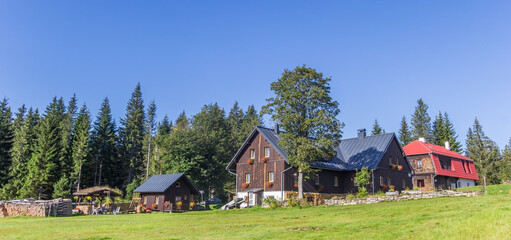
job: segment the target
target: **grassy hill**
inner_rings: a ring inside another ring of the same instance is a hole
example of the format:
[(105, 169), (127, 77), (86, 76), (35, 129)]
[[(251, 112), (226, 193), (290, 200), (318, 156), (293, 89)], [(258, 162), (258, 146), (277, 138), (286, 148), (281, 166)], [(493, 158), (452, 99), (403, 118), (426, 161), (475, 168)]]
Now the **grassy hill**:
[(334, 239), (511, 239), (511, 203), (510, 186), (492, 186), (488, 196), (426, 199), (401, 202), (392, 202), (376, 204), (332, 207), (319, 206), (300, 209), (284, 209), (272, 210), (259, 208), (243, 210), (193, 212), (177, 214), (160, 213), (156, 214), (144, 214), (85, 216), (46, 218), (15, 217), (0, 219), (0, 239), (18, 238), (43, 239), (63, 238), (68, 239), (129, 239), (278, 239), (317, 238)]

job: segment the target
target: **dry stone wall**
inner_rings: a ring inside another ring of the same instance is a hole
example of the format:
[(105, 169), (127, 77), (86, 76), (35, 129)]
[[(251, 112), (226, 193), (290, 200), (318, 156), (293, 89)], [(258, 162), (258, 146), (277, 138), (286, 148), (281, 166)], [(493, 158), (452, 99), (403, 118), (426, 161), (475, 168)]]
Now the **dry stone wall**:
[(443, 197), (456, 197), (461, 196), (470, 197), (477, 196), (481, 195), (481, 191), (465, 191), (461, 192), (453, 191), (446, 191), (438, 192), (422, 193), (418, 191), (407, 194), (400, 194), (380, 196), (372, 196), (364, 198), (357, 198), (349, 199), (345, 198), (341, 199), (333, 199), (325, 200), (325, 206), (342, 205), (371, 204), (376, 203), (392, 201), (404, 201), (416, 199), (430, 198)]

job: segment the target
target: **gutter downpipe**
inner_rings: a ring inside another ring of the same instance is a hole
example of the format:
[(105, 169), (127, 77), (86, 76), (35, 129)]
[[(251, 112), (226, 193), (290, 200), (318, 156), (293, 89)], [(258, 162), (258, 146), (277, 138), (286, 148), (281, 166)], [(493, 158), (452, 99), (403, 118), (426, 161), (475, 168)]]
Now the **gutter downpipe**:
[(233, 207), (237, 208), (237, 202), (238, 186), (238, 180), (237, 176), (239, 176), (235, 173), (231, 172), (232, 171), (228, 169), (228, 172), (231, 174), (235, 175), (236, 180), (235, 180), (236, 182), (235, 183), (236, 187), (235, 185), (236, 194), (234, 200), (234, 204), (235, 206)]
[(371, 171), (372, 177), (372, 195), (376, 194), (375, 193), (374, 186), (374, 171), (375, 170)]
[(281, 201), (284, 201), (284, 191), (283, 184), (284, 182), (283, 173), (291, 169), (292, 167), (291, 165), (290, 167), (286, 169), (281, 172)]

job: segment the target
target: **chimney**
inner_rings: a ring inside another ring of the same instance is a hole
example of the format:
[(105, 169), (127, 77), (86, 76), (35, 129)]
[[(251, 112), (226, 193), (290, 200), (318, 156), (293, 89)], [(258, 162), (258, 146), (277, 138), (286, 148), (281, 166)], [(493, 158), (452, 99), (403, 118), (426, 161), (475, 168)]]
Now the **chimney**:
[(366, 136), (366, 129), (358, 129), (358, 139), (364, 139)]
[(422, 142), (426, 142), (424, 137), (419, 137), (419, 139), (418, 140)]
[(448, 150), (450, 150), (450, 143), (447, 141), (445, 141), (445, 148)]
[(277, 122), (274, 127), (274, 130), (277, 135), (280, 134), (280, 130), (279, 125)]

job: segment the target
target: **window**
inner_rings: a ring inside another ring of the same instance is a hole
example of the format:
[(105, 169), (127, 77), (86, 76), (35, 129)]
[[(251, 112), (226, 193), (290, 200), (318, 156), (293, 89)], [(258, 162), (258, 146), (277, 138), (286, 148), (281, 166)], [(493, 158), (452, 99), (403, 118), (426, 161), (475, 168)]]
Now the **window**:
[(451, 159), (450, 157), (442, 156), (437, 157), (439, 158), (440, 164), (442, 169), (451, 170)]
[(180, 182), (176, 182), (175, 186), (176, 184), (176, 187), (180, 187)]
[(175, 199), (176, 202), (181, 201), (182, 201), (182, 200), (181, 196), (176, 196)]
[(320, 185), (319, 176), (318, 174), (315, 179), (315, 183), (316, 185)]
[(467, 181), (467, 187), (471, 186), (470, 185)]
[(339, 186), (338, 176), (334, 176), (334, 186), (337, 187)]
[(422, 169), (422, 160), (417, 160), (416, 163), (418, 169)]
[(468, 173), (472, 173), (472, 171), (470, 167), (470, 164), (467, 160), (467, 163)]
[(246, 173), (245, 176), (245, 183), (250, 183), (250, 177), (251, 177), (249, 173)]
[(387, 177), (387, 185), (390, 185), (388, 186), (392, 185), (391, 182), (391, 178), (389, 177)]
[(421, 188), (424, 187), (425, 183), (424, 185), (424, 179), (418, 179), (417, 182), (417, 187)]
[(406, 189), (406, 182), (404, 178), (402, 180), (402, 188), (405, 189)]
[(145, 206), (147, 203), (147, 198), (148, 197), (144, 196), (144, 201), (143, 202)]
[(274, 182), (274, 173), (275, 172), (271, 171), (269, 172), (268, 173), (268, 181), (270, 182)]
[(188, 195), (184, 195), (184, 199), (185, 201), (188, 200)]
[(270, 148), (268, 147), (266, 147), (264, 148), (265, 152), (265, 157), (270, 157)]
[(250, 149), (250, 159), (255, 159), (256, 155), (255, 154), (255, 150), (254, 149)]
[(159, 196), (156, 196), (155, 199), (155, 204), (158, 204), (159, 202)]
[(468, 173), (466, 162), (467, 161), (462, 161), (463, 168), (465, 173)]
[(380, 176), (380, 186), (383, 186), (384, 184), (383, 176)]
[(392, 162), (392, 156), (389, 156), (389, 165), (390, 165), (394, 164)]

